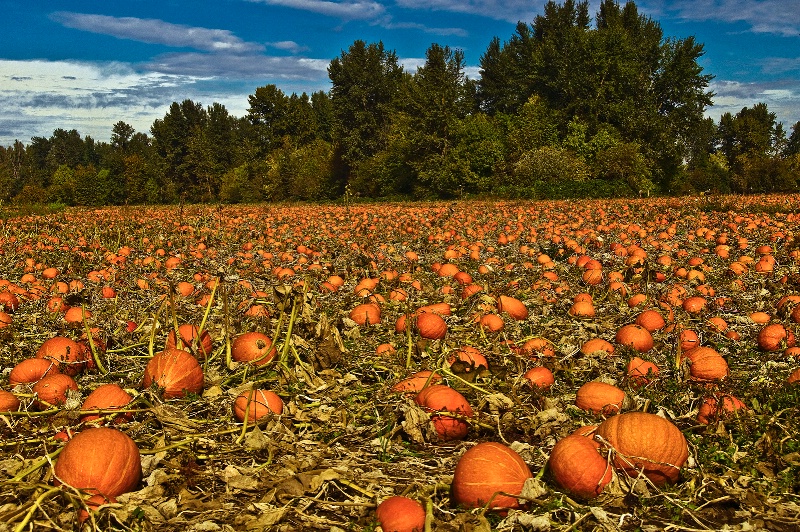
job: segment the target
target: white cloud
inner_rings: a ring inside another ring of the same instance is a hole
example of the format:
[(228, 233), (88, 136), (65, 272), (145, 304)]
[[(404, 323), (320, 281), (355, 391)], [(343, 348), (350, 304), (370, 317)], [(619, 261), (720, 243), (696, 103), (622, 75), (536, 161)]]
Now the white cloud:
[(282, 41), (266, 43), (269, 47), (295, 54), (310, 50), (307, 46), (304, 46), (297, 43), (294, 41), (289, 40), (285, 41)]
[(144, 65), (145, 69), (169, 74), (202, 77), (219, 77), (242, 80), (279, 79), (298, 79), (311, 80), (323, 77), (327, 79), (327, 70), (330, 60), (314, 59), (294, 56), (284, 57), (257, 55), (241, 55), (186, 53), (171, 53), (158, 56)]
[(187, 26), (169, 23), (161, 20), (130, 17), (116, 17), (104, 15), (63, 12), (56, 12), (51, 15), (52, 19), (69, 28), (152, 44), (160, 44), (172, 47), (187, 47), (210, 52), (241, 53), (249, 53), (264, 50), (264, 45), (244, 41), (227, 30)]
[(272, 5), (285, 7), (317, 13), (346, 20), (369, 20), (378, 18), (383, 15), (385, 11), (385, 7), (378, 2), (366, 1), (349, 1), (339, 2), (324, 0), (250, 0), (250, 1)]
[(729, 23), (742, 23), (747, 24), (752, 32), (761, 33), (770, 33), (790, 37), (797, 37), (800, 33), (800, 11), (796, 0), (679, 0), (675, 1), (659, 0), (646, 0), (642, 2), (648, 11), (657, 14), (670, 14), (686, 20), (699, 21), (715, 21)]
[(421, 10), (446, 11), (484, 16), (499, 20), (503, 20), (514, 23), (520, 21), (531, 22), (539, 10), (531, 8), (534, 3), (529, 0), (395, 0), (397, 6), (408, 9)]
[(778, 122), (783, 122), (786, 131), (800, 119), (800, 81), (786, 82), (775, 82), (747, 83), (736, 81), (728, 81), (716, 80), (711, 83), (709, 88), (715, 93), (713, 106), (708, 109), (706, 114), (716, 120), (723, 114), (728, 112), (734, 115), (739, 112), (745, 107), (751, 107), (759, 103), (765, 103), (769, 111), (775, 114)]
[[(147, 133), (154, 120), (163, 117), (172, 102), (188, 99), (207, 105), (216, 102), (223, 104), (233, 116), (244, 116), (247, 111), (247, 97), (258, 85), (279, 81), (284, 92), (327, 90), (329, 83), (326, 70), (329, 61), (291, 57), (287, 58), (253, 57), (233, 55), (226, 57), (231, 61), (241, 61), (232, 69), (238, 77), (234, 81), (214, 77), (214, 73), (197, 68), (198, 58), (216, 57), (215, 53), (179, 55), (163, 58), (160, 71), (150, 69), (138, 70), (125, 63), (86, 63), (67, 61), (26, 61), (0, 60), (0, 146), (10, 146), (16, 139), (27, 143), (32, 136), (50, 137), (55, 128), (72, 129), (101, 141), (109, 141), (113, 124), (121, 120), (131, 125), (138, 131)], [(183, 60), (195, 65), (196, 75), (188, 69), (180, 69)], [(244, 64), (251, 62), (249, 78), (241, 78), (248, 70)]]

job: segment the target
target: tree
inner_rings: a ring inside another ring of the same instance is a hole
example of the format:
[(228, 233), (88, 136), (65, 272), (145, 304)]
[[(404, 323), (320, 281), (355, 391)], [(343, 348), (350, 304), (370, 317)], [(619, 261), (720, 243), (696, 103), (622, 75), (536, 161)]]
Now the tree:
[(117, 121), (112, 128), (111, 143), (112, 147), (123, 152), (127, 151), (130, 142), (136, 130), (130, 125), (122, 121)]
[[(444, 196), (451, 195), (465, 184), (459, 175), (466, 172), (455, 163), (452, 152), (458, 125), (471, 109), (472, 103), (466, 84), (463, 52), (434, 44), (426, 52), (426, 62), (417, 71), (408, 87), (408, 94), (405, 109), (408, 114), (411, 156), (409, 163), (418, 172), (420, 182), (425, 188)], [(443, 179), (439, 172), (446, 172), (451, 179)]]
[(358, 40), (338, 57), (332, 60), (327, 70), (332, 84), (330, 91), (334, 112), (333, 136), (338, 154), (343, 164), (344, 177), (361, 162), (373, 156), (386, 147), (392, 115), (396, 109), (399, 90), (403, 81), (403, 72), (395, 52), (386, 50), (382, 42), (367, 45), (364, 41)]

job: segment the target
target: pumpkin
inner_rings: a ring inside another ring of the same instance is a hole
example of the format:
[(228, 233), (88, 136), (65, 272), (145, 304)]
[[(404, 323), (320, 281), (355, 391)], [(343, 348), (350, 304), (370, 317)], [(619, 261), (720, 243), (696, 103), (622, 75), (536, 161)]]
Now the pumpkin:
[(67, 399), (67, 391), (70, 390), (78, 391), (78, 386), (74, 379), (66, 374), (56, 373), (45, 376), (34, 384), (32, 390), (37, 397), (36, 405), (40, 408), (47, 408), (51, 406), (63, 405)]
[(659, 369), (657, 365), (652, 362), (644, 360), (638, 357), (633, 357), (628, 364), (627, 369), (627, 374), (628, 378), (634, 386), (644, 386), (653, 380), (659, 373)]
[(642, 312), (636, 317), (635, 323), (645, 328), (650, 333), (663, 329), (665, 327), (666, 323), (662, 315), (658, 311), (651, 309)]
[(0, 413), (7, 412), (11, 412), (18, 411), (21, 403), (17, 397), (12, 393), (4, 390), (0, 390)]
[(746, 410), (745, 404), (740, 400), (734, 396), (729, 394), (720, 394), (718, 395), (705, 397), (698, 410), (697, 421), (702, 424), (708, 424), (728, 416), (742, 410)]
[(231, 345), (231, 355), (233, 360), (240, 362), (248, 362), (257, 365), (263, 365), (268, 363), (276, 356), (277, 352), (273, 344), (272, 339), (265, 334), (255, 331), (241, 333), (233, 341)]
[(353, 308), (349, 314), (349, 318), (361, 326), (380, 323), (381, 318), (381, 309), (376, 303), (362, 303)]
[(510, 296), (502, 295), (498, 298), (497, 305), (497, 309), (498, 313), (505, 312), (515, 320), (519, 321), (524, 320), (528, 317), (529, 313), (527, 307), (518, 299)]
[(199, 393), (203, 387), (203, 371), (197, 359), (189, 352), (176, 349), (168, 349), (153, 356), (145, 368), (143, 383), (144, 388), (156, 386), (163, 391), (163, 398), (174, 398), (183, 397), (188, 393)]
[(607, 383), (598, 381), (591, 381), (582, 385), (578, 390), (576, 396), (575, 403), (578, 408), (595, 413), (608, 415), (617, 413), (622, 407), (626, 397), (625, 392), (617, 387)]
[(640, 471), (656, 485), (660, 487), (678, 480), (681, 468), (688, 458), (688, 443), (678, 427), (668, 420), (655, 414), (640, 412), (629, 412), (607, 418), (597, 428), (596, 433), (615, 450), (614, 466), (635, 478)]
[(479, 318), (479, 323), (482, 328), (490, 332), (498, 332), (504, 329), (504, 323), (501, 317), (494, 313), (490, 313), (484, 315)]
[(53, 359), (35, 358), (23, 360), (14, 366), (9, 375), (9, 385), (13, 387), (19, 384), (24, 384), (35, 383), (48, 374), (60, 373), (57, 363)]
[(490, 509), (515, 509), (521, 507), (519, 500), (515, 495), (521, 494), (526, 480), (533, 477), (530, 469), (519, 454), (507, 446), (496, 442), (484, 442), (476, 445), (465, 452), (456, 465), (451, 486), (451, 499), (454, 505), (470, 508), (477, 508), (486, 506)]
[(614, 354), (614, 345), (602, 338), (594, 338), (589, 340), (582, 345), (580, 349), (581, 353), (587, 356), (597, 353), (606, 353), (610, 355)]
[(600, 451), (600, 444), (591, 438), (579, 433), (574, 433), (557, 442), (550, 454), (547, 466), (549, 471), (557, 485), (571, 494), (582, 499), (590, 499), (600, 495), (605, 487), (613, 478), (613, 468)]
[(700, 345), (700, 341), (698, 335), (694, 330), (689, 329), (685, 329), (680, 332), (679, 337), (679, 343), (681, 350), (685, 353), (692, 350)]
[(421, 532), (424, 530), (426, 514), (425, 510), (419, 502), (404, 496), (393, 496), (386, 499), (379, 504), (376, 510), (376, 516), (381, 528), (385, 532)]
[(92, 494), (99, 494), (109, 497), (114, 497), (133, 490), (141, 479), (141, 456), (136, 443), (124, 433), (112, 428), (96, 427), (87, 429), (77, 434), (66, 443), (55, 464), (54, 471), (56, 485), (64, 484)]
[(448, 364), (452, 366), (454, 363), (459, 362), (462, 364), (463, 371), (467, 373), (474, 369), (480, 372), (481, 371), (488, 369), (488, 362), (485, 356), (476, 348), (469, 346), (464, 346), (448, 357)]
[(690, 365), (690, 375), (694, 378), (700, 380), (720, 380), (726, 378), (729, 374), (729, 367), (726, 361), (718, 352), (711, 348), (705, 347), (700, 347), (691, 351), (689, 355)]
[(594, 317), (596, 314), (596, 312), (592, 301), (575, 301), (572, 305), (568, 311), (568, 314), (574, 317), (580, 317), (585, 318)]
[(690, 314), (699, 314), (704, 311), (706, 307), (707, 301), (704, 297), (700, 296), (692, 296), (688, 297), (681, 302), (681, 305), (684, 311)]
[(74, 376), (81, 372), (86, 366), (86, 361), (84, 357), (84, 352), (76, 342), (68, 338), (60, 336), (56, 336), (45, 341), (38, 349), (36, 353), (36, 358), (41, 358), (55, 361), (58, 365), (61, 372), (70, 376)]
[[(108, 383), (100, 386), (90, 393), (84, 401), (81, 410), (116, 410), (127, 406), (132, 400), (132, 396), (119, 385), (115, 383)], [(127, 412), (114, 417), (114, 423), (120, 423), (132, 420), (134, 414)], [(89, 422), (100, 419), (100, 413), (85, 414), (80, 417), (82, 422)]]
[[(183, 346), (182, 349), (191, 353), (203, 360), (211, 354), (213, 346), (213, 339), (207, 330), (199, 331), (198, 327), (192, 324), (181, 324), (178, 328), (178, 333)], [(164, 349), (174, 349), (178, 346), (174, 329), (169, 332)]]
[(238, 421), (243, 422), (247, 412), (247, 417), (250, 422), (256, 421), (272, 414), (281, 414), (283, 410), (283, 400), (274, 392), (270, 390), (260, 389), (256, 389), (243, 392), (235, 399), (233, 406), (233, 411), (234, 415)]
[(773, 352), (794, 346), (795, 342), (795, 335), (791, 330), (786, 328), (781, 324), (775, 323), (766, 326), (762, 328), (758, 335), (757, 340), (759, 348), (768, 352)]
[[(445, 385), (435, 384), (425, 388), (416, 395), (415, 402), (431, 415), (431, 422), (439, 438), (445, 441), (461, 439), (468, 433), (469, 425), (463, 417), (472, 417), (473, 411), (465, 397), (454, 389)], [(440, 412), (448, 412), (458, 417), (436, 414)]]
[(442, 339), (446, 336), (447, 330), (447, 325), (443, 318), (439, 315), (431, 312), (422, 312), (416, 318), (416, 326), (419, 333), (422, 338), (431, 339)]
[(639, 352), (646, 352), (653, 348), (654, 343), (651, 333), (645, 328), (637, 324), (628, 324), (620, 328), (616, 333), (615, 340), (618, 344), (628, 346)]
[(551, 370), (542, 366), (531, 368), (525, 372), (523, 376), (531, 386), (544, 390), (550, 388), (555, 382), (554, 376)]
[(533, 359), (537, 359), (540, 357), (555, 357), (555, 346), (550, 340), (540, 337), (535, 338), (532, 338), (524, 342), (520, 349), (521, 353)]
[(393, 386), (391, 390), (394, 392), (409, 393), (417, 394), (424, 388), (441, 380), (441, 376), (428, 370), (422, 370), (407, 378), (400, 381)]

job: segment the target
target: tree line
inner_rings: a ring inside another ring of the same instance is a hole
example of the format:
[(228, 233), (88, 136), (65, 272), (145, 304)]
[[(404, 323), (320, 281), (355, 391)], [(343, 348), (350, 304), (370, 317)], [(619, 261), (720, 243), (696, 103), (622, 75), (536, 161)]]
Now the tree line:
[(395, 52), (378, 43), (356, 41), (329, 64), (330, 91), (288, 95), (275, 85), (260, 86), (248, 99), (248, 115), (235, 118), (218, 102), (206, 107), (189, 99), (173, 103), (163, 118), (155, 120), (148, 133), (137, 132), (124, 121), (114, 124), (108, 144), (58, 128), (50, 138), (38, 137), (0, 149), (0, 200), (21, 203), (54, 202), (70, 205), (89, 205), (188, 202), (243, 202), (334, 199), (343, 197), (450, 198), (475, 195), (532, 198), (682, 194), (706, 191), (744, 193), (799, 190), (800, 184), (800, 121), (788, 134), (763, 102), (723, 116), (717, 122), (704, 116), (714, 95), (707, 89), (712, 78), (697, 63), (705, 51), (695, 39), (665, 37), (659, 23), (639, 13), (635, 3), (603, 0), (592, 22), (587, 1), (566, 0), (560, 4), (550, 0), (531, 24), (520, 22), (508, 40), (493, 39), (481, 57), (479, 80), (466, 77), (463, 52), (433, 43), (427, 50), (425, 63), (413, 73), (404, 71)]

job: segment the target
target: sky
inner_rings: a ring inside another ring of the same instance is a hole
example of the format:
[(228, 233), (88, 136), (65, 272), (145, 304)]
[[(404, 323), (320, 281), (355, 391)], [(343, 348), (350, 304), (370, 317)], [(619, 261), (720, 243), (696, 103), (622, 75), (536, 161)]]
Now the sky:
[[(248, 98), (259, 87), (274, 83), (287, 94), (330, 89), (327, 66), (357, 39), (372, 43), (382, 41), (385, 47), (396, 52), (406, 71), (415, 72), (432, 42), (464, 51), (467, 76), (478, 79), (480, 58), (495, 35), (504, 43), (514, 34), (517, 21), (532, 22), (547, 0), (159, 0), (92, 1), (88, 0), (0, 0), (5, 29), (0, 44), (0, 146), (11, 146), (16, 139), (28, 144), (33, 136), (50, 137), (57, 127), (108, 142), (113, 125), (120, 120), (147, 134), (154, 120), (164, 117), (171, 103), (190, 99), (206, 106), (219, 102), (238, 118), (247, 115)], [(693, 37), (704, 46), (705, 54), (699, 61), (704, 73), (715, 75), (709, 87), (716, 95), (707, 115), (713, 118), (764, 102), (788, 132), (800, 118), (800, 11), (797, 0), (637, 0), (639, 11), (659, 22), (667, 38)], [(590, 10), (594, 15), (599, 0), (590, 0)]]

